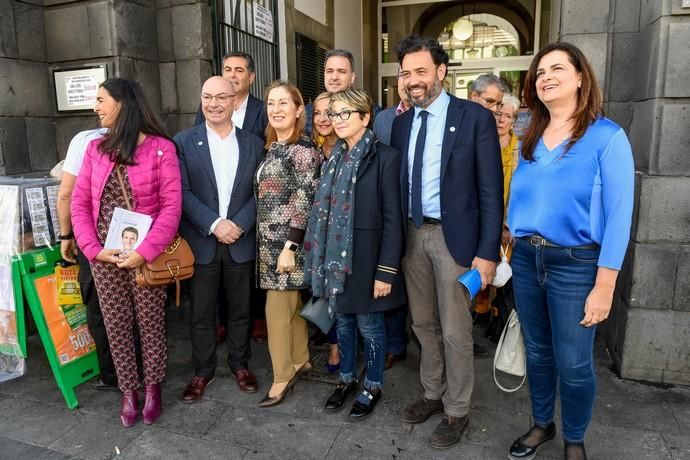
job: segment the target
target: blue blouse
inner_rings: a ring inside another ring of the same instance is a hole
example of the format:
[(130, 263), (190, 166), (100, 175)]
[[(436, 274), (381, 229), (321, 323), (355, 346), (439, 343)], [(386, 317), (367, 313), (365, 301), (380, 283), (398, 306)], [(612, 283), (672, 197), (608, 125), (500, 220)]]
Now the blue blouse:
[(521, 157), (511, 183), (511, 194), (508, 209), (508, 225), (514, 237), (528, 236), (537, 233), (554, 243), (566, 247), (572, 247), (598, 243), (601, 247), (598, 266), (620, 270), (629, 240), (634, 196), (634, 167), (631, 147), (623, 129), (607, 118), (598, 118), (568, 152), (564, 153), (566, 141), (549, 151), (541, 138), (535, 150), (533, 162), (525, 160)]

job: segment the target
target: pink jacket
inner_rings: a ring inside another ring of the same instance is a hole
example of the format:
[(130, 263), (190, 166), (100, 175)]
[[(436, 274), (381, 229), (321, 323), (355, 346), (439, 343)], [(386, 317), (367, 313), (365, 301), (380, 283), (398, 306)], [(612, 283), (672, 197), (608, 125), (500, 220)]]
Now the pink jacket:
[[(150, 230), (136, 250), (147, 262), (153, 261), (172, 241), (177, 231), (181, 217), (182, 207), (181, 177), (175, 144), (161, 137), (147, 135), (143, 143), (137, 147), (135, 154), (135, 164), (127, 167), (129, 181), (133, 194), (133, 211), (149, 215), (153, 220)], [(88, 145), (84, 160), (76, 181), (71, 203), (71, 217), (77, 244), (88, 260), (93, 261), (103, 248), (98, 238), (96, 225), (99, 214), (102, 194), (106, 181), (113, 170), (114, 164), (109, 157), (98, 152), (98, 146), (103, 139), (95, 139)]]

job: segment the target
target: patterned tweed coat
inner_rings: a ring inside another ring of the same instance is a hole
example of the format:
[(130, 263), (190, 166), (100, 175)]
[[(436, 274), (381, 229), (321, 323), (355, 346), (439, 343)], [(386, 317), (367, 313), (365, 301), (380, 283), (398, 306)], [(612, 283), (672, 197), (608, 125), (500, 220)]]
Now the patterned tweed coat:
[[(259, 288), (274, 290), (289, 290), (304, 289), (308, 287), (304, 279), (304, 258), (301, 246), (312, 206), (314, 194), (320, 175), (322, 156), (309, 138), (304, 137), (297, 144), (288, 144), (284, 142), (274, 142), (270, 147), (263, 162), (259, 166), (255, 179), (255, 190), (257, 213), (257, 246), (258, 250), (257, 265)], [(300, 245), (296, 252), (296, 269), (288, 274), (278, 274), (276, 270), (278, 257), (284, 247), (287, 239)]]

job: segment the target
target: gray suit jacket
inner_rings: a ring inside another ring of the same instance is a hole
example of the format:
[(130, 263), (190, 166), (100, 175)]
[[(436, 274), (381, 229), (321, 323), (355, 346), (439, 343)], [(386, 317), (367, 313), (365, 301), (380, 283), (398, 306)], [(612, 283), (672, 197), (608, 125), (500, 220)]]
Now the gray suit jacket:
[[(208, 142), (206, 127), (204, 123), (177, 134), (174, 139), (178, 147), (182, 180), (183, 202), (183, 214), (180, 226), (180, 233), (189, 243), (194, 253), (196, 264), (206, 264), (212, 262), (217, 246), (215, 235), (209, 233), (211, 225), (218, 217), (218, 192)], [(263, 156), (263, 142), (257, 136), (235, 127), (239, 150), (239, 163), (227, 212), (223, 217), (233, 221), (244, 230), (242, 237), (234, 243), (226, 246), (234, 262), (243, 263), (255, 260), (256, 254), (256, 234), (255, 230), (256, 210), (253, 189), (254, 174)]]

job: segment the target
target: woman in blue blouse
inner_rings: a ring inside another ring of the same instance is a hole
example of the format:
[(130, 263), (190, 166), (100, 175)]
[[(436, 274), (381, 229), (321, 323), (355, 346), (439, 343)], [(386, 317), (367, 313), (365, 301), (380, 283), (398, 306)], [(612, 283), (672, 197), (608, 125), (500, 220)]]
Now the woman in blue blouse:
[(593, 347), (596, 325), (607, 318), (611, 308), (617, 276), (622, 264), (629, 239), (633, 202), (634, 168), (630, 146), (624, 131), (613, 122), (603, 117), (601, 92), (591, 67), (579, 49), (567, 43), (546, 45), (534, 58), (526, 76), (524, 99), (531, 113), (531, 121), (523, 138), (520, 162), (511, 182), (508, 223), (515, 242), (512, 260), (515, 300), (525, 339), (531, 400), (535, 425), (512, 444), (509, 456), (514, 459), (533, 458), (538, 447), (555, 436), (554, 413), (556, 389), (560, 390), (565, 459), (586, 459), (584, 444), (585, 432), (591, 418), (596, 389), (593, 361)]

